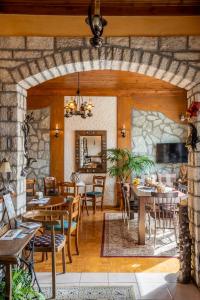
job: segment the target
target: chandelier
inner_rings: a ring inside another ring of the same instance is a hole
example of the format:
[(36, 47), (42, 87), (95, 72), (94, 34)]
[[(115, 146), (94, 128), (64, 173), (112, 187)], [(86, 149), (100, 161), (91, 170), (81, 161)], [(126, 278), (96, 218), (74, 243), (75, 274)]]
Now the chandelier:
[(65, 115), (63, 115), (67, 118), (74, 116), (80, 116), (85, 119), (85, 118), (94, 116), (93, 115), (92, 112), (92, 110), (94, 106), (90, 98), (88, 102), (86, 100), (85, 102), (83, 98), (80, 94), (80, 86), (79, 73), (77, 73), (78, 75), (78, 86), (76, 94), (76, 96), (71, 98), (66, 104), (64, 107), (65, 111)]
[[(93, 36), (90, 40), (90, 44), (94, 47), (96, 48), (100, 48), (103, 44), (103, 40), (101, 37), (103, 33), (104, 27), (105, 26), (107, 25), (107, 21), (103, 18), (100, 12), (100, 0), (94, 0), (96, 1), (91, 1), (91, 4), (89, 5), (88, 12), (88, 16), (85, 21), (89, 25), (92, 32)], [(94, 7), (92, 7), (92, 2), (94, 2)]]

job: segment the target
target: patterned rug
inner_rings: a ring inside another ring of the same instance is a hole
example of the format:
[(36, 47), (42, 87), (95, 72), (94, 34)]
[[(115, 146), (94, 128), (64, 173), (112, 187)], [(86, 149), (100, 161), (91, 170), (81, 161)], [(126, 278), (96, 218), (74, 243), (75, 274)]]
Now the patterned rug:
[[(153, 232), (150, 240), (149, 235), (146, 231), (146, 236), (145, 245), (138, 245), (138, 224), (137, 217), (129, 221), (129, 226), (125, 225), (122, 219), (122, 213), (105, 213), (104, 219), (104, 223), (102, 243), (102, 249), (101, 256), (106, 257), (130, 257), (134, 256), (139, 257), (178, 257), (178, 249), (175, 241), (174, 230), (165, 230), (165, 231), (157, 229), (156, 246), (154, 250), (154, 236)], [(151, 224), (154, 225), (153, 219)]]
[[(96, 300), (135, 300), (134, 291), (133, 287), (129, 286), (115, 286), (111, 287), (105, 286), (101, 286), (103, 287), (76, 287), (60, 288), (62, 287), (57, 288), (57, 295), (56, 300), (91, 300), (89, 299)], [(51, 288), (49, 287), (43, 287), (42, 290), (46, 298), (47, 299), (51, 297)]]

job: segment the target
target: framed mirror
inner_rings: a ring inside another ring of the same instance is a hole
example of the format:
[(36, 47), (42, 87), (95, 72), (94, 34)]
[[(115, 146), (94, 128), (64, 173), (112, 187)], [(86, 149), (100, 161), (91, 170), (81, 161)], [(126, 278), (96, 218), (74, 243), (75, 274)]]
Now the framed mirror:
[(85, 173), (107, 173), (107, 161), (106, 157), (107, 143), (107, 131), (75, 131), (75, 166), (76, 172)]

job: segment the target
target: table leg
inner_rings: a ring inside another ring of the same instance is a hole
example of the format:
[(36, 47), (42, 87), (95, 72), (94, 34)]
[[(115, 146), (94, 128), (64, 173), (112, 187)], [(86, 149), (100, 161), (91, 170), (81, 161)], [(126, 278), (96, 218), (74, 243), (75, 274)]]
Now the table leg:
[(139, 233), (138, 240), (138, 244), (143, 245), (145, 245), (145, 207), (146, 199), (144, 197), (140, 197), (139, 202), (139, 230), (138, 235)]
[(12, 300), (12, 265), (10, 264), (6, 264), (6, 272), (5, 276), (6, 290), (5, 299), (8, 300)]

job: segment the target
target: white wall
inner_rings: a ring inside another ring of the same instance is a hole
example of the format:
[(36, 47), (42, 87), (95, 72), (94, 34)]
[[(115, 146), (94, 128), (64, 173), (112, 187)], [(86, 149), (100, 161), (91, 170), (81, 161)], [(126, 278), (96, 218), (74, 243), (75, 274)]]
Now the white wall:
[[(117, 147), (117, 97), (92, 97), (92, 101), (94, 105), (93, 113), (93, 117), (85, 119), (80, 118), (82, 117), (77, 116), (69, 118), (65, 118), (65, 126), (64, 133), (65, 131), (64, 148), (64, 167), (65, 165), (64, 172), (65, 180), (69, 180), (71, 174), (75, 169), (75, 157), (74, 153), (75, 149), (75, 130), (107, 130), (107, 149)], [(112, 205), (116, 205), (115, 194), (115, 179), (110, 177), (107, 175), (105, 195), (105, 204)], [(81, 180), (87, 183), (91, 183), (92, 181), (93, 174), (85, 174), (81, 173)], [(89, 97), (84, 97), (87, 99)]]

